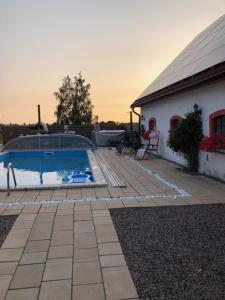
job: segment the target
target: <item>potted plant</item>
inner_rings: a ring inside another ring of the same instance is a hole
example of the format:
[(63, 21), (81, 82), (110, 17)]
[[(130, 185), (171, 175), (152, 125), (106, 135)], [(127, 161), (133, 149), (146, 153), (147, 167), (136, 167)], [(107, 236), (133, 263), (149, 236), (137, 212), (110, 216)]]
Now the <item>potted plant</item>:
[(214, 134), (208, 137), (207, 136), (203, 138), (202, 143), (201, 141), (200, 149), (207, 152), (213, 152), (218, 150), (225, 149), (225, 137), (223, 135), (219, 134)]
[(145, 131), (143, 135), (143, 139), (145, 140), (149, 140), (149, 134), (150, 132), (149, 131)]

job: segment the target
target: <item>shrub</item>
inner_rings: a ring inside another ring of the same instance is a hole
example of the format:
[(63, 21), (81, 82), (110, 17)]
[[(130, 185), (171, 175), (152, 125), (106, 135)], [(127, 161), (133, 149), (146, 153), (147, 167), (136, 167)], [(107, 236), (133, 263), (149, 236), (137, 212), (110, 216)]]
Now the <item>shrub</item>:
[(201, 116), (199, 112), (190, 112), (185, 115), (185, 118), (180, 120), (178, 126), (171, 131), (168, 139), (167, 144), (171, 150), (175, 152), (179, 155), (183, 156), (187, 161), (187, 165), (189, 170), (193, 172), (198, 172), (199, 162), (198, 156), (200, 143), (203, 137), (202, 126)]

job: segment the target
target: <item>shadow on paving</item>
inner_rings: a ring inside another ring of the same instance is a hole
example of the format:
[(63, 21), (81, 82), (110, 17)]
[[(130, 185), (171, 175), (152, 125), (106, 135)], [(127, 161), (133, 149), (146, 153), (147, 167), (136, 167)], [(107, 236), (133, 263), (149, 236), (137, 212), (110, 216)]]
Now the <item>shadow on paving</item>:
[(137, 290), (140, 299), (175, 299), (184, 299), (197, 300), (206, 299), (217, 300), (225, 299), (225, 205), (223, 204), (211, 204), (207, 205), (179, 206), (139, 208), (111, 209), (110, 211), (124, 254), (126, 260)]
[(10, 215), (8, 216), (0, 216), (0, 247), (1, 247), (4, 241), (12, 227), (14, 223), (18, 216), (16, 215)]

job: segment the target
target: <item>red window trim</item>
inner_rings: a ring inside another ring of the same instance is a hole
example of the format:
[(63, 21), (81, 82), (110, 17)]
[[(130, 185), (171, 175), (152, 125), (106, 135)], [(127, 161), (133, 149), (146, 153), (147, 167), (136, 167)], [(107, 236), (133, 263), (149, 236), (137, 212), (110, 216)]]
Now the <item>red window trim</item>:
[(150, 126), (149, 127), (150, 122), (154, 122), (154, 129), (156, 129), (156, 118), (152, 117), (151, 118), (150, 117), (148, 121), (149, 133), (151, 131)]
[(170, 120), (170, 130), (174, 129), (173, 128), (173, 121), (176, 120), (181, 120), (182, 118), (182, 117), (178, 115), (175, 115), (171, 117)]
[(214, 134), (215, 132), (215, 125), (216, 127), (215, 119), (220, 116), (225, 115), (225, 109), (220, 109), (222, 110), (219, 110), (209, 115), (209, 130), (210, 136)]

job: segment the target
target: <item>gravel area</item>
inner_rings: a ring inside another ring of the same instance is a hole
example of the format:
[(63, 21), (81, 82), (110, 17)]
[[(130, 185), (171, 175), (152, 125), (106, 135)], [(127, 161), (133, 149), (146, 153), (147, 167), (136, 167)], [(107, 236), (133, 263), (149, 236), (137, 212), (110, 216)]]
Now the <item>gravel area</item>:
[(11, 215), (7, 216), (0, 216), (0, 248), (8, 234), (14, 223), (17, 217), (17, 215)]
[(175, 206), (163, 207), (112, 209), (110, 211), (124, 254), (126, 260), (137, 290), (140, 299), (152, 299), (181, 300), (185, 299), (192, 300), (220, 300), (225, 299), (225, 204), (211, 204), (209, 205)]

